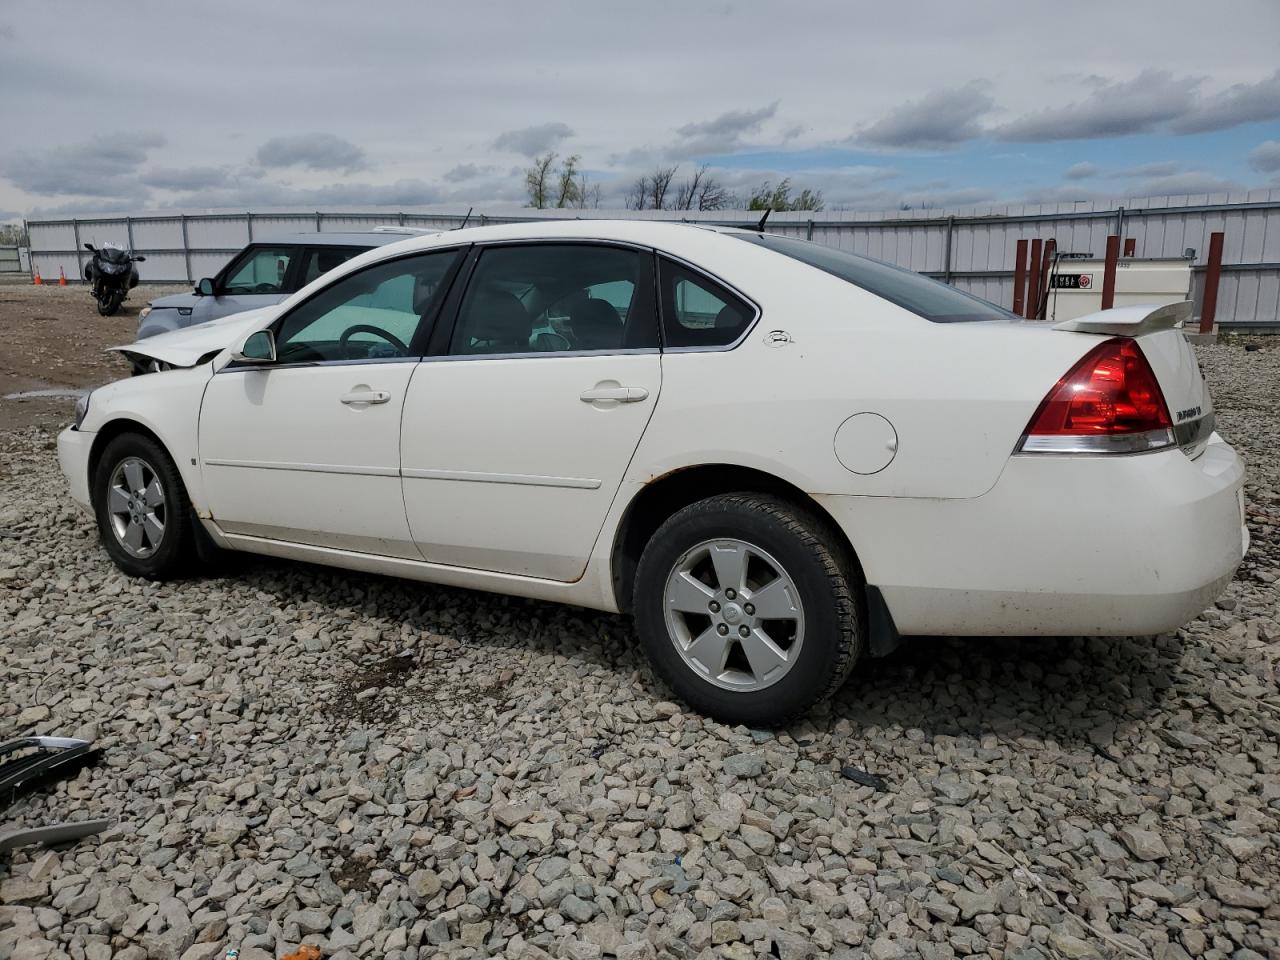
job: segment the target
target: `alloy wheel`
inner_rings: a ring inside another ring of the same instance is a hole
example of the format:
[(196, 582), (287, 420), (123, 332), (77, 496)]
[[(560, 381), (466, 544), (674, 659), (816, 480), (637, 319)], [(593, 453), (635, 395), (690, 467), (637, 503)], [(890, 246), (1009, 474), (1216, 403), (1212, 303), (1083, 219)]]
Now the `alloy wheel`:
[(132, 558), (145, 559), (153, 555), (162, 543), (165, 532), (166, 510), (164, 489), (156, 470), (146, 461), (137, 457), (127, 457), (119, 462), (113, 471), (107, 491), (110, 525), (118, 543)]
[(742, 692), (758, 691), (779, 682), (797, 662), (804, 637), (804, 612), (795, 581), (775, 558), (759, 547), (737, 538), (707, 540), (686, 551), (675, 563), (667, 579), (664, 597), (666, 626), (672, 641), (687, 666), (702, 678), (719, 687)]

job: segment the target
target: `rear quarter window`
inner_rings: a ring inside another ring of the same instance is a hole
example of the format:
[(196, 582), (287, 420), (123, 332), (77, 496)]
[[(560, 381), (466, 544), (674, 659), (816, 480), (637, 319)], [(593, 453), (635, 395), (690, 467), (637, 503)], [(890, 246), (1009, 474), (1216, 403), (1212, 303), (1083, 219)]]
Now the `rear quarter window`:
[(941, 323), (1018, 320), (1015, 315), (993, 304), (941, 282), (901, 267), (827, 247), (816, 243), (764, 234), (733, 234), (740, 238), (828, 273), (933, 322)]

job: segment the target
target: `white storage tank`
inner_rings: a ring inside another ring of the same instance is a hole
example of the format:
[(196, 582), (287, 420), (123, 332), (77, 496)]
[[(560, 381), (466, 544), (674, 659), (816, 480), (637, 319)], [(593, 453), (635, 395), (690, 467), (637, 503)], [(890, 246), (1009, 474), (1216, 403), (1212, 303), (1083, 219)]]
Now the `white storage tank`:
[[(1168, 258), (1141, 258), (1129, 257), (1120, 259), (1117, 264), (1113, 307), (1143, 304), (1166, 304), (1192, 299), (1192, 260), (1184, 257)], [(1105, 268), (1105, 259), (1063, 255), (1051, 269), (1045, 319), (1060, 321), (1073, 319), (1101, 310)]]

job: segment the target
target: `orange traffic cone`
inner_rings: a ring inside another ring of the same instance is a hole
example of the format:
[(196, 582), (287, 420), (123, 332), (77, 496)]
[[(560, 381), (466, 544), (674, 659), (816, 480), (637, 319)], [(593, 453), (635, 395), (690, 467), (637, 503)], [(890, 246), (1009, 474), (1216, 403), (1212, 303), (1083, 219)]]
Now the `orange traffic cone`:
[(60, 274), (58, 282), (59, 286), (66, 286), (67, 282), (64, 271), (62, 267), (60, 267)]
[(43, 285), (43, 282), (39, 272), (39, 268), (34, 268), (34, 277), (33, 281), (34, 285)]

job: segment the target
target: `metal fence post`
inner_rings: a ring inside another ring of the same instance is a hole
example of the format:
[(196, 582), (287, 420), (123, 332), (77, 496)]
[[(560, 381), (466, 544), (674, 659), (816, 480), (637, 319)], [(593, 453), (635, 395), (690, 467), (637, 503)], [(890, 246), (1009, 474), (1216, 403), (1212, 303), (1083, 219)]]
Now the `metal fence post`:
[(811, 217), (807, 222), (806, 240), (812, 240), (814, 229), (814, 221)]
[(1014, 277), (1014, 286), (1012, 306), (1012, 312), (1019, 316), (1024, 316), (1026, 283), (1026, 273), (1029, 241), (1024, 238), (1017, 240), (1016, 247)]
[(246, 211), (246, 218), (247, 238), (249, 243), (253, 243), (253, 213), (250, 211)]
[(951, 283), (952, 261), (952, 238), (954, 226), (954, 216), (948, 216), (944, 248), (944, 282)]
[(1117, 265), (1120, 252), (1120, 236), (1111, 234), (1107, 239), (1104, 267), (1104, 276), (1101, 300), (1101, 310), (1111, 309), (1114, 305)]
[(186, 279), (188, 283), (192, 282), (193, 278), (191, 262), (191, 254), (188, 236), (187, 215), (180, 215), (182, 243), (185, 265)]
[(74, 242), (76, 250), (77, 276), (77, 280), (83, 279), (84, 275), (83, 261), (81, 255), (82, 246), (80, 236), (78, 220), (74, 218), (72, 219)]
[(1212, 232), (1210, 240), (1199, 331), (1203, 333), (1212, 333), (1216, 314), (1216, 306), (1222, 261), (1224, 241), (1224, 232)]
[(320, 211), (316, 211), (315, 216), (315, 225), (317, 233), (321, 232), (321, 221), (322, 215)]

